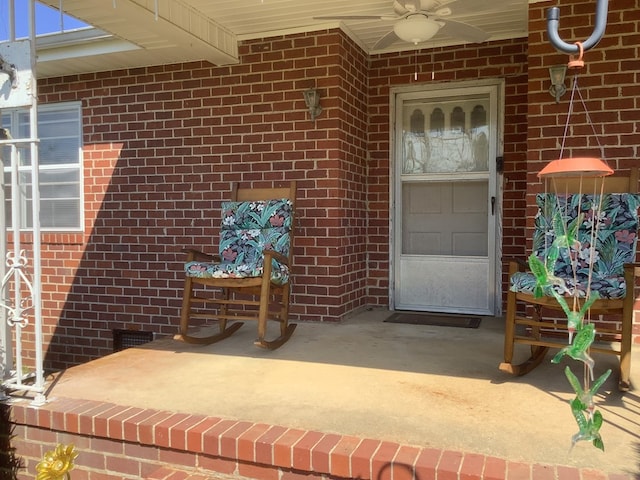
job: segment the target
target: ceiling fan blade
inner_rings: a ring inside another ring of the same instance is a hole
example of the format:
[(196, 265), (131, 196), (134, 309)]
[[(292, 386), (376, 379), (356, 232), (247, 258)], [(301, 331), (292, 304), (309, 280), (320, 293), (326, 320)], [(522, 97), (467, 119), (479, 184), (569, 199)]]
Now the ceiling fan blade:
[(376, 43), (372, 48), (374, 50), (382, 49), (387, 47), (391, 45), (397, 41), (400, 40), (393, 30), (388, 33), (379, 39)]
[[(492, 2), (488, 2), (485, 0), (437, 0), (434, 7), (431, 8), (423, 7), (423, 9), (433, 10), (434, 12), (442, 8), (449, 7), (454, 15), (465, 15), (477, 13), (481, 11), (485, 11), (490, 8), (499, 8), (499, 4)], [(423, 1), (423, 5), (429, 2)]]
[(444, 25), (440, 30), (441, 33), (451, 37), (458, 38), (473, 43), (481, 43), (487, 40), (490, 36), (488, 33), (481, 29), (465, 23), (449, 20), (443, 20)]
[(333, 16), (316, 16), (312, 19), (319, 20), (396, 20), (398, 16), (390, 15), (335, 15)]
[(393, 9), (397, 14), (402, 15), (408, 13), (413, 13), (421, 10), (421, 4), (420, 0), (393, 0)]

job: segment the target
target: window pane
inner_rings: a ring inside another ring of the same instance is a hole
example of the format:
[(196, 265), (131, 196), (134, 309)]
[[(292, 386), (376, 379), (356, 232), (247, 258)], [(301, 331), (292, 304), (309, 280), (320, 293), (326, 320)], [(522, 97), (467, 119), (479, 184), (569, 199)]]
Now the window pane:
[[(39, 134), (48, 136), (60, 135), (58, 134), (67, 135), (71, 131), (79, 128), (79, 120), (76, 108), (68, 108), (52, 111), (40, 110), (38, 120)], [(64, 127), (56, 130), (56, 127), (63, 124), (67, 125)]]
[[(81, 112), (79, 104), (43, 105), (38, 112), (38, 133), (40, 140), (38, 147), (39, 162), (40, 222), (42, 228), (53, 229), (81, 229), (82, 209), (83, 205), (82, 194), (81, 161)], [(30, 164), (31, 153), (29, 146), (16, 149), (19, 154), (21, 201), (19, 219), (22, 228), (32, 228), (32, 190)], [(2, 126), (9, 129), (13, 138), (29, 138), (29, 111), (5, 110), (2, 114)], [(6, 220), (7, 226), (11, 227), (11, 199), (10, 148), (6, 147), (1, 150), (4, 165)]]
[(80, 195), (79, 169), (54, 169), (52, 170), (43, 170), (40, 174), (40, 192), (41, 200), (46, 201), (54, 199), (78, 199)]
[(79, 137), (68, 137), (46, 138), (42, 136), (39, 147), (39, 157), (40, 165), (58, 165), (63, 164), (78, 163)]
[[(403, 174), (414, 174), (419, 175), (437, 173), (477, 172), (488, 172), (488, 154), (489, 150), (488, 137), (489, 127), (487, 123), (489, 99), (486, 95), (462, 100), (445, 98), (432, 102), (417, 101), (405, 104), (403, 115)], [(419, 113), (420, 122), (428, 124), (417, 127)]]
[(61, 200), (50, 200), (46, 202), (41, 202), (40, 216), (42, 228), (53, 228), (57, 229), (68, 228), (77, 228), (78, 220), (77, 213), (80, 207), (79, 200), (69, 199)]

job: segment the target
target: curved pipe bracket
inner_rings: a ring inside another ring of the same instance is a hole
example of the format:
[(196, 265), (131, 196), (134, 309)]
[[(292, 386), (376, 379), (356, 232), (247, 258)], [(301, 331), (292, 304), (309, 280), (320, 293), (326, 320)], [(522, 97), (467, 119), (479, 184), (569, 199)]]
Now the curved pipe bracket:
[[(575, 54), (580, 53), (580, 48), (577, 43), (566, 43), (560, 38), (558, 33), (559, 21), (559, 7), (551, 7), (547, 12), (547, 32), (550, 43), (558, 50), (570, 54)], [(595, 25), (594, 31), (588, 39), (581, 43), (583, 52), (594, 47), (601, 39), (605, 32), (608, 9), (608, 0), (597, 0), (596, 6)]]

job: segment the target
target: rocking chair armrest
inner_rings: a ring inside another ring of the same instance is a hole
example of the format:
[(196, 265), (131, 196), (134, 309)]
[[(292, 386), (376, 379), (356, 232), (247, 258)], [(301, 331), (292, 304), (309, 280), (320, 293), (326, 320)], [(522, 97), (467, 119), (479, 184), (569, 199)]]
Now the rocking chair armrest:
[(195, 249), (187, 248), (186, 249), (182, 249), (182, 251), (188, 254), (187, 261), (204, 260), (209, 261), (220, 261), (220, 256), (216, 254), (212, 255)]
[(274, 250), (269, 249), (266, 249), (262, 251), (266, 260), (266, 257), (271, 257), (275, 259), (279, 262), (283, 264), (288, 265), (289, 264), (289, 260), (287, 257), (280, 253)]

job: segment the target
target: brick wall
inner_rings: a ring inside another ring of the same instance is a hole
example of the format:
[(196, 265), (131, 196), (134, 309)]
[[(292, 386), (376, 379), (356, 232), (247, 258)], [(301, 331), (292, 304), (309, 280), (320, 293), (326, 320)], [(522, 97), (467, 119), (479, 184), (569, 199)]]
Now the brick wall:
[(21, 480), (34, 479), (37, 464), (45, 452), (55, 449), (57, 443), (74, 444), (79, 454), (71, 474), (72, 480), (110, 480), (137, 479), (160, 480), (205, 480), (232, 479), (261, 480), (418, 479), (530, 479), (553, 478), (561, 480), (596, 478), (606, 480), (631, 480), (634, 474), (609, 473), (591, 468), (527, 462), (476, 453), (444, 449), (435, 445), (426, 447), (375, 439), (215, 417), (146, 409), (76, 399), (60, 398), (39, 409), (19, 404), (12, 407), (12, 421), (16, 424), (14, 446), (25, 467), (17, 477)]
[[(389, 295), (389, 91), (395, 86), (492, 78), (505, 78), (505, 103), (502, 247), (504, 258), (526, 256), (527, 223), (525, 213), (536, 189), (535, 174), (547, 160), (555, 158), (568, 96), (557, 106), (548, 92), (548, 65), (565, 62), (568, 56), (555, 52), (544, 38), (546, 3), (530, 5), (529, 46), (526, 38), (468, 45), (367, 57), (343, 32), (327, 31), (245, 42), (240, 48), (241, 62), (237, 66), (216, 67), (199, 62), (45, 79), (38, 84), (41, 102), (82, 101), (84, 118), (86, 219), (84, 234), (45, 234), (43, 267), (46, 358), (47, 367), (60, 368), (110, 353), (112, 328), (135, 327), (173, 335), (178, 321), (182, 283), (182, 248), (192, 246), (215, 252), (220, 201), (229, 197), (231, 181), (259, 186), (280, 180), (298, 180), (299, 190), (298, 229), (291, 320), (337, 321), (367, 305), (387, 307)], [(596, 49), (587, 53), (581, 84), (594, 120), (616, 168), (629, 168), (638, 152), (638, 9), (612, 4), (606, 36)], [(590, 33), (594, 7), (577, 0), (561, 7), (562, 38), (587, 37)], [(314, 124), (309, 120), (301, 92), (313, 85), (320, 89), (324, 111)], [(593, 143), (587, 130), (575, 128), (570, 153), (580, 153), (580, 140)]]
[[(640, 147), (640, 136), (637, 125), (639, 119), (638, 106), (640, 65), (637, 59), (640, 52), (640, 0), (610, 4), (606, 33), (598, 45), (584, 54), (585, 67), (576, 71), (578, 85), (591, 121), (586, 116), (585, 109), (578, 98), (574, 101), (563, 157), (600, 156), (599, 144), (603, 146), (605, 158), (615, 170), (625, 170), (636, 163)], [(571, 95), (570, 86), (575, 74), (570, 71), (566, 83), (568, 91), (557, 105), (548, 91), (549, 85), (548, 67), (567, 63), (569, 55), (557, 52), (546, 38), (546, 13), (550, 5), (541, 3), (529, 6), (529, 81), (528, 85), (529, 105), (528, 158), (531, 183), (538, 183), (535, 175), (548, 161), (558, 158)], [(564, 2), (560, 8), (560, 36), (567, 43), (586, 39), (593, 32), (595, 3), (577, 0)]]
[[(388, 306), (389, 268), (389, 87), (413, 83), (416, 55), (408, 52), (369, 58), (341, 31), (329, 31), (245, 42), (240, 49), (241, 61), (238, 66), (216, 67), (203, 63), (161, 66), (47, 79), (39, 83), (41, 102), (82, 101), (84, 118), (85, 234), (46, 234), (44, 240), (44, 307), (48, 368), (62, 368), (110, 353), (113, 328), (141, 328), (163, 334), (175, 334), (181, 301), (183, 248), (193, 246), (209, 251), (216, 251), (220, 202), (229, 197), (231, 181), (258, 186), (281, 180), (297, 180), (299, 189), (297, 245), (291, 315), (293, 320), (336, 321), (366, 305)], [(524, 180), (526, 45), (524, 39), (496, 42), (489, 45), (443, 48), (417, 55), (423, 72), (417, 81), (429, 83), (431, 68), (436, 70), (436, 82), (506, 77), (505, 160), (508, 181), (505, 190), (505, 247), (514, 254), (521, 253), (522, 215), (517, 211)], [(315, 123), (309, 121), (301, 91), (314, 85), (320, 89), (324, 111)]]
[[(231, 181), (258, 186), (281, 180), (297, 180), (299, 197), (295, 276), (291, 313), (292, 319), (334, 321), (364, 304), (366, 275), (366, 88), (366, 57), (344, 34), (334, 31), (244, 43), (241, 49), (241, 64), (229, 67), (216, 67), (203, 63), (163, 66), (49, 79), (39, 82), (41, 102), (82, 101), (84, 119), (86, 220), (84, 234), (45, 234), (44, 273), (48, 349), (47, 365), (57, 367), (80, 363), (111, 352), (111, 329), (132, 327), (152, 330), (164, 335), (175, 333), (181, 303), (183, 248), (194, 246), (210, 252), (216, 252), (220, 202), (230, 196)], [(313, 86), (320, 88), (324, 112), (314, 123), (309, 120), (301, 91)]]

